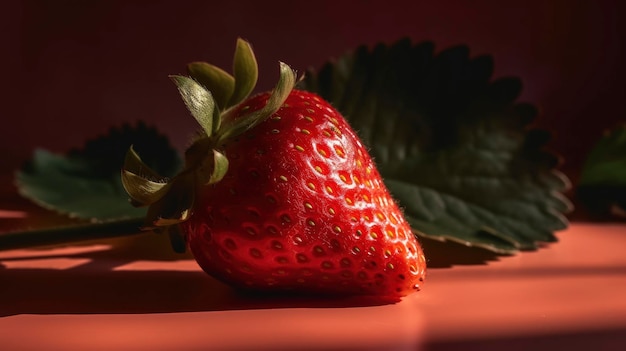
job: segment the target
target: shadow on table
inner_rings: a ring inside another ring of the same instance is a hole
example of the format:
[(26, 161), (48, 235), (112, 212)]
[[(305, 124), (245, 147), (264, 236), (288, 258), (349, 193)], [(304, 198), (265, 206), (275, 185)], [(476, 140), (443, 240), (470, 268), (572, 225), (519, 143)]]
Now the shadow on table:
[(481, 350), (482, 351), (498, 351), (502, 350), (515, 351), (519, 351), (534, 350), (538, 351), (549, 350), (566, 350), (570, 351), (577, 350), (587, 350), (620, 351), (626, 349), (626, 330), (618, 328), (617, 329), (595, 330), (557, 333), (547, 333), (543, 335), (522, 336), (512, 337), (475, 338), (469, 340), (437, 341), (426, 344), (424, 348), (425, 351)]
[[(398, 301), (383, 301), (362, 297), (347, 298), (310, 296), (245, 294), (237, 291), (199, 271), (141, 270), (114, 270), (118, 267), (138, 261), (174, 261), (184, 259), (193, 259), (189, 256), (172, 253), (167, 237), (148, 233), (105, 241), (110, 248), (98, 251), (88, 250), (94, 242), (72, 245), (71, 249), (86, 245), (86, 250), (69, 250), (75, 253), (64, 253), (44, 248), (36, 256), (5, 258), (0, 258), (0, 317), (21, 314), (83, 314), (106, 313), (151, 313), (298, 307), (345, 307), (372, 306), (393, 303)], [(422, 240), (430, 268), (439, 268), (471, 264), (485, 264), (489, 261), (497, 260), (498, 256), (488, 251), (429, 240)], [(89, 263), (68, 269), (4, 268), (2, 262), (38, 259), (57, 259), (83, 259)]]
[(202, 272), (160, 271), (92, 271), (79, 272), (71, 270), (37, 269), (7, 269), (0, 271), (2, 286), (0, 290), (0, 317), (22, 314), (101, 314), (118, 313), (123, 314), (146, 313), (191, 312), (226, 310), (279, 308), (319, 308), (369, 306), (386, 304), (390, 302), (371, 300), (364, 298), (349, 298), (281, 295), (264, 295), (243, 294), (211, 278)]
[[(137, 261), (169, 261), (192, 258), (187, 255), (174, 254), (156, 247), (154, 240), (141, 235), (130, 240), (117, 241), (110, 249), (70, 254), (54, 254), (42, 249), (40, 255), (24, 257), (0, 258), (0, 317), (21, 314), (60, 314), (157, 313), (276, 308), (317, 308), (373, 306), (398, 302), (362, 297), (312, 296), (281, 294), (253, 294), (240, 292), (212, 278), (201, 271), (159, 270), (115, 270), (115, 268)], [(88, 263), (67, 269), (6, 268), (10, 262), (36, 259), (84, 259)], [(145, 245), (153, 245), (146, 249)]]

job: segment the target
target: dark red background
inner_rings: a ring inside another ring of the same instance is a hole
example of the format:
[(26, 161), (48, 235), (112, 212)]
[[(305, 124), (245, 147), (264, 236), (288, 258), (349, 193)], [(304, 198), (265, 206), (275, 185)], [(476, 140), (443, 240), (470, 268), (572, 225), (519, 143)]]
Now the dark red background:
[(458, 44), (468, 44), (473, 55), (492, 54), (495, 60), (495, 76), (518, 75), (524, 82), (523, 100), (537, 104), (543, 110), (537, 125), (555, 132), (550, 146), (567, 158), (564, 168), (574, 179), (586, 152), (605, 129), (626, 118), (626, 99), (623, 39), (626, 35), (624, 6), (617, 0), (590, 1), (576, 0), (540, 1), (410, 1), (180, 1), (32, 0), (1, 2), (0, 9), (2, 52), (0, 60), (3, 70), (0, 152), (2, 172), (14, 167), (27, 158), (36, 146), (62, 152), (102, 132), (109, 126), (142, 119), (156, 126), (171, 137), (177, 147), (184, 148), (188, 136), (195, 128), (167, 75), (182, 72), (188, 61), (205, 59), (229, 69), (235, 40), (239, 35), (253, 42), (261, 69), (260, 89), (270, 88), (277, 77), (277, 60), (283, 60), (299, 70), (319, 66), (327, 59), (359, 45), (393, 41), (408, 35), (415, 41), (432, 40), (441, 49)]

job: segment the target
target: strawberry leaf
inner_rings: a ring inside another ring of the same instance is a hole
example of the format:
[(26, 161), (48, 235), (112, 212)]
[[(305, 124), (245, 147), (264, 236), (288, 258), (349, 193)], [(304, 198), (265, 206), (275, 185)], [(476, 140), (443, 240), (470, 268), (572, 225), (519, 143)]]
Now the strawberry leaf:
[(240, 38), (237, 41), (233, 63), (233, 70), (235, 82), (233, 94), (230, 99), (229, 106), (233, 106), (238, 104), (246, 98), (253, 90), (256, 85), (258, 77), (258, 68), (256, 59), (251, 46), (248, 42)]
[(209, 180), (205, 183), (210, 184), (219, 183), (223, 178), (226, 174), (228, 170), (229, 164), (227, 157), (223, 154), (216, 150), (213, 150), (214, 158), (214, 162), (213, 171), (210, 176)]
[(163, 196), (167, 190), (167, 183), (153, 181), (142, 177), (134, 173), (124, 170), (122, 172), (122, 184), (124, 188), (129, 195), (131, 199), (138, 207), (147, 205), (155, 202)]
[(219, 112), (212, 95), (207, 89), (191, 78), (183, 76), (177, 76), (175, 75), (170, 77), (176, 85), (185, 104), (192, 115), (203, 129), (203, 130), (208, 137), (212, 136), (215, 126), (219, 125)]
[(131, 146), (125, 157), (123, 168), (121, 174), (122, 185), (129, 196), (132, 204), (138, 207), (147, 205), (157, 201), (167, 192), (167, 184), (166, 179), (159, 175), (143, 162), (132, 146)]
[(606, 133), (602, 139), (595, 145), (588, 155), (582, 171), (577, 190), (577, 196), (586, 207), (595, 215), (613, 215), (626, 218), (626, 124), (623, 124)]
[(260, 109), (241, 116), (235, 119), (228, 115), (224, 117), (223, 126), (217, 136), (217, 145), (228, 139), (241, 134), (257, 125), (279, 110), (293, 89), (296, 83), (296, 73), (291, 67), (280, 61), (280, 72), (279, 79), (266, 104)]
[(187, 65), (188, 74), (209, 91), (211, 92), (220, 110), (225, 110), (228, 106), (227, 104), (234, 91), (235, 81), (234, 77), (220, 68), (205, 62), (194, 62)]
[(489, 56), (469, 57), (469, 49), (464, 46), (454, 47), (435, 54), (433, 43), (412, 44), (407, 38), (389, 46), (379, 44), (372, 50), (362, 47), (327, 64), (318, 72), (309, 72), (302, 84), (304, 88), (318, 93), (341, 111), (369, 148), (388, 187), (405, 211), (406, 216), (418, 235), (439, 240), (449, 240), (506, 254), (537, 247), (538, 243), (555, 241), (554, 231), (566, 228), (567, 221), (563, 214), (571, 210), (571, 203), (560, 193), (569, 187), (566, 177), (556, 170), (557, 157), (545, 151), (543, 146), (549, 137), (546, 132), (530, 129), (529, 124), (537, 114), (537, 109), (529, 104), (515, 102), (521, 90), (521, 82), (516, 78), (491, 79), (494, 64)]
[[(153, 173), (171, 175), (180, 167), (181, 161), (176, 151), (169, 144), (165, 137), (157, 133), (155, 129), (140, 123), (136, 126), (126, 125), (120, 128), (112, 128), (108, 134), (87, 142), (84, 148), (73, 150), (65, 155), (58, 155), (42, 149), (36, 150), (32, 158), (16, 175), (16, 183), (21, 194), (42, 206), (73, 217), (98, 221), (110, 221), (125, 218), (144, 217), (147, 210), (136, 208), (130, 205), (120, 177), (120, 171), (126, 157), (126, 154), (132, 143), (134, 149), (141, 153), (146, 166), (142, 168), (136, 162), (134, 169), (144, 177), (150, 177)], [(156, 192), (162, 185), (155, 178), (153, 184), (143, 185), (157, 188), (149, 190)]]

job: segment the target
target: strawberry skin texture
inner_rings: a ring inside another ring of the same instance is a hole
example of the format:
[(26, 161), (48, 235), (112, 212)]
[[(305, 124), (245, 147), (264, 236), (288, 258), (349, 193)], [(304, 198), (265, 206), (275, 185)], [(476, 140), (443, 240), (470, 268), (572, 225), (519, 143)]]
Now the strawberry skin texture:
[[(191, 218), (182, 225), (190, 249), (200, 266), (209, 274), (229, 284), (246, 289), (265, 290), (290, 290), (316, 293), (359, 294), (400, 297), (418, 290), (425, 275), (426, 264), (422, 249), (397, 205), (392, 199), (367, 151), (340, 113), (315, 94), (294, 89), (282, 107), (266, 120), (221, 148), (230, 161), (229, 170), (221, 182), (201, 188)], [(254, 96), (239, 106), (234, 115), (260, 109), (270, 96), (266, 93)]]

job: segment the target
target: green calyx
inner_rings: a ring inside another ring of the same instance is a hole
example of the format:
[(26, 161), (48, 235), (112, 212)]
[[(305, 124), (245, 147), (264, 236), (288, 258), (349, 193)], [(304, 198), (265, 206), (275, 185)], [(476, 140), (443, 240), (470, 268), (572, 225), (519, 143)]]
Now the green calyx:
[(259, 110), (235, 116), (234, 112), (246, 99), (256, 86), (258, 75), (257, 63), (250, 44), (238, 38), (235, 52), (232, 75), (213, 65), (202, 62), (195, 62), (188, 65), (190, 77), (177, 75), (170, 77), (177, 87), (186, 106), (201, 128), (199, 135), (185, 153), (185, 165), (183, 170), (171, 179), (167, 179), (159, 175), (142, 162), (141, 158), (131, 147), (127, 154), (121, 175), (122, 183), (134, 206), (149, 206), (144, 228), (149, 229), (168, 227), (170, 234), (180, 235), (177, 228), (178, 224), (190, 218), (196, 195), (200, 188), (221, 181), (228, 171), (229, 163), (224, 151), (219, 149), (225, 142), (253, 128), (273, 114), (281, 107), (296, 83), (296, 74), (287, 64), (280, 62), (280, 78), (265, 106)]

